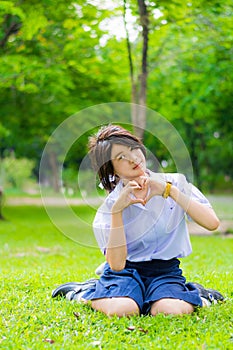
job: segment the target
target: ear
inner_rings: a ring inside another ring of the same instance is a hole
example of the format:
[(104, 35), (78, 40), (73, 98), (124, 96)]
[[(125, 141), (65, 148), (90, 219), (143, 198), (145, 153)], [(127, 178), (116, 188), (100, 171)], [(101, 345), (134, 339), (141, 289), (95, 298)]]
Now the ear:
[(113, 174), (114, 175), (109, 175), (109, 180), (110, 182), (114, 182), (116, 179), (115, 180), (115, 175)]

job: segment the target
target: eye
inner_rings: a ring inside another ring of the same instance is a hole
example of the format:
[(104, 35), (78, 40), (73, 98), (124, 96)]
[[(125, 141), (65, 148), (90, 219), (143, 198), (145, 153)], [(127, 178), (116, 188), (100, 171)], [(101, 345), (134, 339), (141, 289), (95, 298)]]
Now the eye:
[(116, 159), (121, 160), (126, 159), (126, 156), (123, 154), (121, 155)]

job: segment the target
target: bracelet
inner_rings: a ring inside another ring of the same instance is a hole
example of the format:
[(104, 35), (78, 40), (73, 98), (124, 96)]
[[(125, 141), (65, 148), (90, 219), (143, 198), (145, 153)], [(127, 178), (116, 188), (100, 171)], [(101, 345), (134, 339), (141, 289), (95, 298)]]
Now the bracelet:
[(166, 199), (170, 194), (170, 192), (172, 184), (171, 182), (166, 182), (166, 186), (164, 191), (162, 195), (162, 197)]

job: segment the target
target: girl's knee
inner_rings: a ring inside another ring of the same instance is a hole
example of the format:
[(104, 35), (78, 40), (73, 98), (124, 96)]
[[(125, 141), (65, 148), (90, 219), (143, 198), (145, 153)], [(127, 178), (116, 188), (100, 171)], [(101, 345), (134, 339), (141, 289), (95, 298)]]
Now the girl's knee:
[(189, 314), (193, 312), (195, 310), (194, 309), (193, 305), (189, 303), (182, 300), (176, 299), (165, 298), (157, 301), (152, 304), (151, 310), (151, 314), (152, 316), (156, 316), (157, 314), (162, 313), (168, 315), (170, 314), (175, 315)]
[(121, 297), (117, 298), (106, 298), (95, 300), (93, 300), (91, 304), (93, 309), (100, 311), (111, 317), (115, 315), (119, 317), (135, 315), (139, 315), (139, 309), (137, 304), (133, 299), (125, 297)]

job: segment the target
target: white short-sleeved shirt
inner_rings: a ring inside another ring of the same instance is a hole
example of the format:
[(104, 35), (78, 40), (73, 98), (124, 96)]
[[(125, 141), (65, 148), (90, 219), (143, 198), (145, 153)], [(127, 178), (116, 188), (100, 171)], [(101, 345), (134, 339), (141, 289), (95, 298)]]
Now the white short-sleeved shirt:
[[(144, 206), (138, 203), (125, 208), (123, 212), (123, 220), (127, 246), (127, 260), (132, 261), (148, 261), (154, 259), (158, 259), (167, 260), (173, 258), (180, 258), (189, 255), (192, 251), (188, 229), (184, 210), (169, 196), (166, 200), (161, 196), (154, 196)], [(104, 202), (97, 211), (93, 224), (94, 233), (99, 246), (105, 255), (110, 230), (111, 220), (111, 209), (119, 194), (123, 187), (121, 180), (116, 187), (107, 197)], [(176, 173), (158, 174), (148, 171), (151, 177), (159, 177), (166, 181), (170, 181), (175, 186), (182, 192), (191, 197), (190, 198), (210, 207), (212, 207), (204, 195), (193, 185), (188, 183), (184, 175)]]

